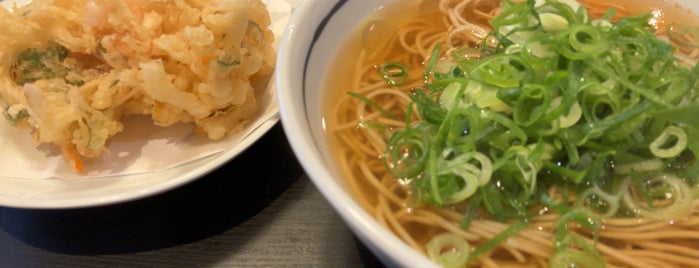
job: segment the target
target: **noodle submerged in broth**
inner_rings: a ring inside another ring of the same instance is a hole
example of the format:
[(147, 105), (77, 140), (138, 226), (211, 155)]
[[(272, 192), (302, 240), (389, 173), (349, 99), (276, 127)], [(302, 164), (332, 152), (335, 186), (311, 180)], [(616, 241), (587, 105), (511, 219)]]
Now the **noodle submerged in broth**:
[(568, 267), (633, 266), (699, 266), (699, 180), (699, 165), (695, 165), (699, 151), (699, 100), (697, 94), (699, 29), (686, 21), (657, 16), (667, 9), (633, 10), (628, 4), (565, 0), (535, 1), (418, 1), (416, 5), (386, 8), (367, 18), (342, 54), (338, 60), (327, 88), (340, 88), (327, 112), (328, 131), (338, 163), (355, 198), (378, 221), (410, 245), (443, 266), (501, 266), (506, 265)]

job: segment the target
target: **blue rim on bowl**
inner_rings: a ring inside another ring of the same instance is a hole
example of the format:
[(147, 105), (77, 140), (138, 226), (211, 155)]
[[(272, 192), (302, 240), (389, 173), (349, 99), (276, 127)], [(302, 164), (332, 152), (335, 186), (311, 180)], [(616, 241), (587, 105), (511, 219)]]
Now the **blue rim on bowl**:
[(276, 80), (283, 127), (294, 152), (315, 185), (353, 231), (358, 238), (386, 264), (401, 266), (432, 267), (436, 265), (420, 253), (411, 248), (382, 226), (358, 204), (348, 192), (343, 189), (343, 183), (332, 166), (323, 131), (323, 125), (320, 88), (324, 75), (322, 71), (327, 61), (335, 53), (334, 48), (363, 16), (387, 1), (374, 2), (338, 0), (332, 1), (321, 1), (305, 0), (293, 13), (282, 39), (278, 55)]

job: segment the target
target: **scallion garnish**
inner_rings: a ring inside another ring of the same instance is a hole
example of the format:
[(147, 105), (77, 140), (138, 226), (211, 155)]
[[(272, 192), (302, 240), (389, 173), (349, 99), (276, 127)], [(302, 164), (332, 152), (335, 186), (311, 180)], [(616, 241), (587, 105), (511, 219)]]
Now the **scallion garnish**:
[(396, 62), (391, 62), (383, 64), (379, 67), (379, 71), (383, 80), (388, 84), (395, 87), (400, 86), (404, 83), (407, 78), (408, 72), (407, 68), (404, 64)]
[[(491, 22), (494, 30), (487, 37), (497, 39), (496, 45), (479, 47), (479, 52), (460, 50), (445, 54), (437, 44), (425, 65), (423, 89), (413, 89), (412, 100), (421, 121), (407, 120), (405, 128), (392, 130), (383, 158), (388, 169), (397, 177), (411, 183), (412, 194), (424, 204), (442, 206), (469, 202), (461, 227), (468, 228), (475, 217), (487, 217), (512, 224), (500, 234), (471, 253), (468, 259), (473, 259), (527, 227), (533, 208), (545, 207), (562, 215), (556, 225), (556, 252), (550, 261), (553, 266), (575, 263), (597, 266), (604, 263), (592, 241), (567, 231), (571, 221), (596, 233), (603, 218), (633, 215), (664, 219), (674, 219), (690, 213), (693, 206), (686, 199), (699, 191), (687, 189), (696, 184), (699, 147), (697, 81), (699, 69), (694, 62), (676, 60), (675, 47), (657, 37), (648, 23), (648, 13), (611, 21), (614, 10), (596, 19), (589, 18), (584, 6), (568, 1), (503, 1), (500, 12)], [(383, 79), (391, 86), (399, 86), (408, 74), (405, 66), (388, 62), (380, 67)], [(671, 40), (692, 48), (697, 45), (684, 42), (699, 35), (694, 27), (675, 26), (668, 33)], [(553, 188), (563, 191), (563, 196), (549, 197), (546, 191)], [(569, 196), (581, 196), (581, 201), (570, 201)]]

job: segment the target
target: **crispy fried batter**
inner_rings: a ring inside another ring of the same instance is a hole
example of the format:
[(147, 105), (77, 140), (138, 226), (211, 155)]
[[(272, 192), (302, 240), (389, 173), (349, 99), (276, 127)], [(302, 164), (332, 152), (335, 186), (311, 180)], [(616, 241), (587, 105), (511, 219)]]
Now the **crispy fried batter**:
[(144, 1), (128, 0), (36, 0), (11, 12), (0, 8), (0, 63), (0, 108), (10, 124), (31, 129), (36, 144), (51, 143), (60, 147), (78, 172), (82, 169), (80, 157), (96, 157), (106, 150), (108, 139), (123, 129), (121, 122), (122, 116), (138, 114), (151, 116), (157, 125), (166, 126), (181, 122), (196, 124), (198, 131), (212, 139), (220, 139), (238, 130), (257, 112), (257, 103), (252, 84), (258, 79), (270, 76), (274, 65), (273, 34), (269, 28), (270, 20), (265, 4), (258, 0), (236, 0), (232, 1), (206, 0)]

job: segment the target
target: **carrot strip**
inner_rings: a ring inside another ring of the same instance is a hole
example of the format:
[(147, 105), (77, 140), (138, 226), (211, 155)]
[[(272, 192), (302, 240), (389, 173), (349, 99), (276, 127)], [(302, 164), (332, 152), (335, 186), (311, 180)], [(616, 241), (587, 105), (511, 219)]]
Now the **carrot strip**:
[(74, 145), (70, 143), (63, 143), (62, 142), (61, 147), (62, 154), (66, 162), (73, 166), (74, 170), (80, 173), (84, 172), (83, 171), (83, 163), (81, 158), (79, 154), (76, 150)]

